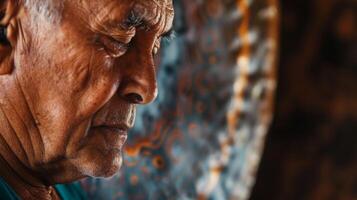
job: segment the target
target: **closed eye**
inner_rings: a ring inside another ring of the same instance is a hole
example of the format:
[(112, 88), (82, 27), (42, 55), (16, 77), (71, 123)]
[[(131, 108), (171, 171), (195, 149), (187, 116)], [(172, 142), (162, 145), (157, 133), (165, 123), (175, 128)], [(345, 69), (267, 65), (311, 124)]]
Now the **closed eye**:
[(125, 54), (127, 51), (129, 47), (129, 43), (124, 43), (117, 40), (112, 37), (111, 37), (104, 35), (100, 35), (102, 36), (98, 36), (97, 42), (100, 43), (101, 46), (103, 46), (105, 51), (109, 56), (113, 58), (117, 58)]

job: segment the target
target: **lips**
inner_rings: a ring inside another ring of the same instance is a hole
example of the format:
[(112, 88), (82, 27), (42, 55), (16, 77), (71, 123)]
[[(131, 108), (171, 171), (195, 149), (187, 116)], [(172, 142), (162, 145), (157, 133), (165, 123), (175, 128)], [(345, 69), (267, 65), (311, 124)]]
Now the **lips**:
[(123, 134), (127, 132), (129, 128), (129, 125), (127, 125), (123, 123), (121, 124), (105, 124), (97, 126), (92, 127), (94, 128), (103, 129), (107, 129), (113, 132), (117, 132), (119, 134)]
[(104, 125), (96, 126), (91, 128), (94, 133), (95, 134), (99, 134), (104, 138), (106, 145), (105, 149), (108, 150), (115, 150), (120, 151), (127, 140), (129, 127), (127, 125), (123, 124), (113, 124), (111, 125)]
[(123, 146), (127, 139), (128, 134), (128, 130), (134, 126), (135, 114), (136, 107), (132, 104), (128, 104), (127, 102), (122, 102), (120, 98), (114, 98), (114, 99), (97, 112), (94, 116), (91, 126), (90, 130), (89, 137), (93, 138), (92, 144), (102, 144), (95, 147), (108, 151), (115, 150), (120, 150)]

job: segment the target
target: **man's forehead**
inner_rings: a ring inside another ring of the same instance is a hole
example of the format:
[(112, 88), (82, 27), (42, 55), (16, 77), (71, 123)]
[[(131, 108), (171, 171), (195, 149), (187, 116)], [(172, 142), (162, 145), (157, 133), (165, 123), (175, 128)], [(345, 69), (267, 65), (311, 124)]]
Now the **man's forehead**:
[(173, 10), (172, 1), (170, 0), (136, 0), (136, 1), (133, 6), (132, 9), (135, 13), (136, 14), (141, 15), (141, 16), (149, 19), (150, 20), (153, 18), (162, 17), (159, 15), (166, 15), (166, 17), (168, 17), (173, 14)]
[(140, 5), (149, 8), (157, 7), (158, 8), (168, 10), (168, 11), (173, 10), (173, 1), (171, 0), (111, 0), (120, 3), (118, 4), (135, 5)]
[(110, 28), (117, 25), (125, 23), (131, 20), (127, 19), (140, 19), (137, 21), (142, 21), (147, 26), (155, 29), (158, 28), (160, 32), (165, 32), (171, 29), (174, 13), (172, 0), (77, 0), (77, 5), (72, 6), (75, 15), (83, 15), (79, 17), (85, 19), (89, 19), (85, 22), (89, 23), (89, 27), (105, 27)]
[(134, 0), (137, 2), (149, 2), (156, 3), (160, 5), (169, 6), (171, 5), (172, 7), (172, 0)]
[(172, 2), (171, 0), (139, 0), (137, 4), (135, 5), (133, 9), (134, 13), (138, 15), (139, 17), (144, 19), (145, 21), (149, 23), (148, 26), (153, 26), (157, 28), (162, 32), (168, 32), (172, 27), (172, 25), (174, 13)]
[(172, 0), (136, 0), (134, 3), (133, 9), (136, 10), (143, 12), (145, 12), (145, 10), (148, 10), (152, 12), (153, 13), (152, 11), (159, 12), (163, 12), (166, 14), (171, 14), (173, 10), (173, 7)]
[[(89, 8), (92, 12), (109, 11), (107, 10), (114, 11), (114, 10), (118, 11), (118, 9), (124, 11), (132, 9), (136, 9), (140, 8), (143, 10), (155, 10), (163, 12), (164, 11), (165, 12), (169, 11), (169, 13), (173, 12), (173, 1), (171, 0), (79, 0), (75, 1), (79, 7), (76, 8)], [(85, 5), (84, 7), (81, 5)], [(113, 7), (115, 6), (116, 8)]]
[(95, 15), (99, 14), (104, 15), (110, 15), (119, 16), (126, 15), (133, 12), (141, 17), (149, 18), (154, 18), (159, 15), (163, 17), (165, 15), (169, 17), (173, 15), (173, 4), (172, 0), (97, 0), (97, 3), (93, 4), (94, 0), (87, 0), (90, 4), (94, 5), (94, 10), (90, 13)]

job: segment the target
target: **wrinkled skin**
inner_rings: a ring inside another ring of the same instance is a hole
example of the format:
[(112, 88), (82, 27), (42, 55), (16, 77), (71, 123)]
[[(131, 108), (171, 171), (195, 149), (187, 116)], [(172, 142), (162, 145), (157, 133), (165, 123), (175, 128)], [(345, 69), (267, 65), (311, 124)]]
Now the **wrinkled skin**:
[[(133, 126), (136, 105), (150, 103), (156, 97), (157, 91), (153, 56), (157, 53), (162, 35), (169, 31), (172, 25), (173, 15), (172, 2), (161, 0), (79, 0), (65, 1), (60, 22), (53, 22), (41, 17), (33, 19), (32, 13), (14, 0), (1, 0), (0, 7), (2, 12), (1, 25), (6, 26), (9, 45), (0, 44), (0, 152), (1, 167), (0, 174), (15, 190), (23, 198), (47, 198), (53, 184), (74, 181), (87, 176), (106, 177), (113, 175), (122, 166), (121, 149), (126, 138), (127, 129)], [(133, 15), (143, 18), (143, 23), (133, 23)], [(57, 198), (54, 193), (51, 198)]]

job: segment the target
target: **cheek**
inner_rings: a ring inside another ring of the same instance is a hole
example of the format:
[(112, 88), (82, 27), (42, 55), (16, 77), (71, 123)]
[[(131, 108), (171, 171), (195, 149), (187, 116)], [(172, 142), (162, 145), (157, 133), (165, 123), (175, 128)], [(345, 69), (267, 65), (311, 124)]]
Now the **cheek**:
[[(24, 91), (30, 100), (29, 104), (36, 114), (35, 118), (39, 120), (40, 127), (39, 128), (46, 146), (46, 160), (50, 160), (61, 154), (65, 151), (76, 151), (76, 145), (67, 145), (68, 142), (80, 141), (85, 133), (86, 127), (90, 124), (89, 120), (114, 94), (118, 86), (118, 79), (113, 70), (112, 63), (98, 52), (95, 52), (87, 50), (68, 52), (65, 57), (53, 54), (51, 62), (48, 62), (50, 57), (46, 56), (39, 57), (27, 56), (21, 59), (21, 69), (17, 72), (21, 79), (22, 84), (26, 87)], [(80, 125), (86, 122), (83, 126)]]
[[(27, 93), (32, 102), (37, 115), (42, 124), (51, 127), (53, 123), (60, 124), (64, 124), (64, 122), (70, 122), (72, 127), (91, 117), (98, 110), (113, 96), (118, 86), (118, 79), (113, 70), (113, 65), (109, 59), (105, 57), (105, 54), (88, 45), (82, 44), (72, 45), (62, 44), (63, 45), (54, 44), (52, 49), (48, 47), (47, 52), (39, 51), (41, 52), (32, 51), (33, 54), (24, 56), (18, 55), (19, 61), (18, 65), (20, 66), (18, 72), (23, 81)], [(58, 47), (65, 51), (57, 51)]]
[(81, 60), (83, 60), (85, 64), (80, 64), (75, 73), (78, 74), (76, 81), (72, 81), (75, 86), (73, 93), (78, 102), (77, 113), (80, 116), (90, 116), (97, 112), (101, 107), (109, 101), (112, 97), (118, 88), (119, 83), (118, 76), (114, 71), (112, 61), (104, 56), (101, 52), (91, 53), (91, 56)]
[[(64, 26), (56, 41), (52, 42), (56, 44), (54, 49), (52, 46), (52, 52), (49, 56), (55, 56), (56, 63), (55, 64), (56, 71), (54, 75), (58, 81), (56, 81), (56, 85), (58, 96), (66, 106), (72, 106), (72, 111), (71, 113), (75, 119), (81, 120), (92, 116), (96, 112), (113, 96), (118, 86), (118, 77), (114, 72), (114, 66), (110, 58), (106, 58), (107, 54), (103, 51), (99, 50), (101, 48), (92, 42), (93, 39), (89, 38), (92, 33), (83, 32), (84, 28), (73, 27), (73, 23), (62, 26)], [(51, 73), (55, 70), (52, 70), (48, 73)], [(59, 48), (63, 51), (58, 51)]]

